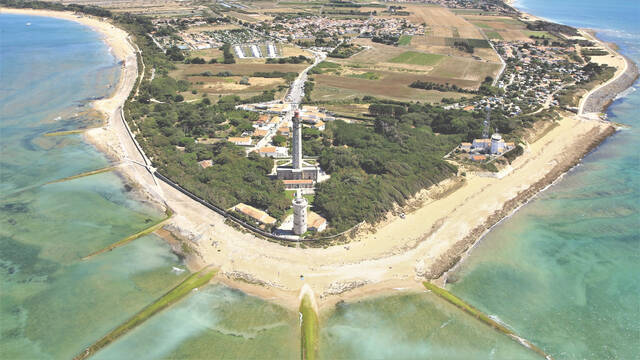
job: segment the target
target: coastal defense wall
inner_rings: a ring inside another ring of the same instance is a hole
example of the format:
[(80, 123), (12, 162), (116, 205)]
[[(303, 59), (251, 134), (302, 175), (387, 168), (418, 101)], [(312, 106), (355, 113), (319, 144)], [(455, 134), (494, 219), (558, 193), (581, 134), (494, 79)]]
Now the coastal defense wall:
[(303, 239), (305, 238), (295, 239), (278, 236), (268, 232), (249, 224), (223, 209), (216, 206), (200, 198), (182, 187), (168, 178), (156, 171), (154, 174), (156, 177), (195, 201), (221, 215), (246, 229), (264, 237), (279, 241), (296, 242), (302, 242), (306, 241), (309, 242), (327, 240), (336, 238), (359, 228), (365, 223), (362, 222), (347, 230), (338, 234), (326, 237)]
[(194, 194), (183, 188), (179, 185), (161, 174), (155, 171), (154, 175), (161, 180), (190, 198), (208, 208), (241, 226), (261, 236), (275, 240), (293, 242), (308, 241), (312, 241), (316, 239), (294, 239), (278, 236), (263, 230), (245, 222), (242, 220), (237, 218), (232, 214), (223, 209), (216, 206), (200, 198)]
[(597, 113), (601, 112), (614, 100), (617, 95), (633, 85), (639, 74), (637, 65), (632, 61), (626, 58), (625, 57), (628, 65), (626, 71), (617, 79), (593, 92), (585, 101), (583, 113)]

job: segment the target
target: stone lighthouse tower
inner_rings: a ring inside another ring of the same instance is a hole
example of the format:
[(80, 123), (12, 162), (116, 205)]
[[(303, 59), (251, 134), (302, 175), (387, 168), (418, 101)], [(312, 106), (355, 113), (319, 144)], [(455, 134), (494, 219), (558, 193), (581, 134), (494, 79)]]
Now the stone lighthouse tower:
[(293, 124), (292, 152), (292, 166), (294, 171), (298, 171), (302, 170), (302, 132), (299, 113), (296, 109), (294, 116), (292, 120)]
[(298, 190), (295, 198), (292, 202), (293, 206), (293, 231), (296, 235), (300, 235), (304, 234), (307, 230), (307, 209), (308, 203), (306, 199), (301, 195), (301, 191)]

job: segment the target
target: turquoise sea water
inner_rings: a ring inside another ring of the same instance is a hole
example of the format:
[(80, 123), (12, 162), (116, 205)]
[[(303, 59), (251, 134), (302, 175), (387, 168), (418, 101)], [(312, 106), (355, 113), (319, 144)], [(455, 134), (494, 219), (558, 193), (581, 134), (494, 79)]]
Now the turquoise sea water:
[[(143, 229), (165, 215), (133, 199), (128, 188), (115, 173), (106, 173), (55, 184), (47, 182), (109, 165), (109, 160), (77, 136), (42, 137), (49, 132), (95, 126), (100, 120), (89, 116), (89, 101), (109, 94), (118, 78), (120, 68), (97, 33), (77, 23), (56, 19), (0, 14), (0, 137), (0, 359), (69, 359), (181, 281), (187, 272), (175, 273), (174, 267), (185, 268), (163, 240), (153, 235), (141, 238), (125, 246), (85, 261), (82, 257)], [(203, 288), (184, 302), (155, 318), (98, 356), (117, 359), (173, 357), (204, 358), (277, 358), (298, 357), (297, 317), (281, 308), (220, 286)]]
[[(106, 95), (119, 74), (119, 67), (97, 34), (76, 23), (39, 17), (29, 17), (1, 14), (0, 19), (0, 115), (0, 359), (58, 359), (71, 357), (179, 281), (183, 277), (171, 273), (172, 266), (180, 266), (180, 261), (160, 238), (148, 236), (127, 246), (87, 261), (79, 258), (144, 228), (163, 215), (132, 199), (122, 181), (112, 172), (67, 182), (45, 185), (46, 182), (108, 165), (107, 159), (83, 141), (80, 136), (42, 137), (47, 132), (95, 125), (97, 119), (86, 117), (87, 99)], [(33, 26), (25, 27), (28, 20)]]
[[(97, 122), (86, 116), (87, 99), (108, 94), (120, 71), (97, 34), (75, 23), (53, 19), (0, 15), (0, 139), (0, 358), (15, 359), (69, 358), (176, 284), (186, 275), (174, 275), (171, 268), (183, 266), (163, 241), (151, 235), (85, 262), (79, 258), (141, 229), (162, 215), (132, 199), (122, 181), (111, 172), (63, 183), (44, 185), (48, 181), (107, 166), (108, 160), (77, 136), (41, 137), (46, 132), (85, 127)], [(482, 242), (454, 276), (460, 280), (448, 286), (451, 291), (500, 320), (559, 359), (640, 359), (640, 235), (640, 159), (637, 152), (640, 139), (640, 92), (633, 92), (610, 107), (609, 118), (633, 127), (616, 134), (584, 159), (583, 163), (509, 219), (500, 224)], [(345, 304), (321, 315), (320, 357), (326, 359), (535, 359), (531, 352), (427, 293), (376, 298)], [(214, 285), (203, 288), (147, 322), (96, 355), (99, 359), (218, 358), (299, 358), (299, 335), (297, 314), (222, 286)], [(595, 27), (606, 40), (617, 42), (627, 56), (640, 61), (640, 31), (632, 1), (584, 2), (557, 2), (526, 0), (527, 11), (572, 25)]]
[[(461, 280), (449, 286), (450, 290), (488, 313), (497, 315), (521, 334), (542, 347), (558, 359), (640, 359), (640, 230), (640, 92), (633, 91), (609, 107), (608, 116), (613, 121), (630, 125), (630, 129), (618, 132), (585, 158), (581, 165), (570, 172), (564, 178), (490, 233), (456, 275)], [(640, 4), (632, 1), (570, 1), (556, 2), (526, 0), (518, 4), (526, 11), (571, 25), (596, 28), (601, 38), (617, 43), (623, 53), (638, 63), (640, 59)]]
[[(583, 163), (487, 235), (453, 277), (460, 280), (448, 286), (449, 290), (489, 314), (502, 321), (558, 359), (640, 359), (640, 91), (632, 91), (609, 107), (608, 116), (613, 121), (628, 124), (632, 127), (615, 134), (584, 159)], [(444, 335), (437, 327), (460, 319), (457, 312), (447, 312), (437, 300), (416, 296), (393, 296), (350, 305), (329, 315), (323, 334), (322, 352), (330, 358), (382, 358), (487, 359), (492, 358), (523, 359), (528, 353), (494, 351), (489, 344), (498, 342), (487, 327), (480, 327), (481, 336), (472, 330), (476, 323)], [(622, 52), (636, 62), (640, 62), (640, 4), (635, 1), (577, 1), (522, 0), (517, 5), (527, 12), (571, 25), (597, 29), (599, 38), (619, 44)]]

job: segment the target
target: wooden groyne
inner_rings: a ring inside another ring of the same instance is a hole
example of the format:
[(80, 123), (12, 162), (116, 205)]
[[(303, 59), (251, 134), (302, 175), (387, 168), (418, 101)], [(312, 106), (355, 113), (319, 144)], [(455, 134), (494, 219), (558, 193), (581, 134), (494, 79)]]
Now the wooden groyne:
[(147, 235), (159, 229), (170, 219), (173, 214), (171, 210), (167, 210), (166, 217), (156, 222), (152, 225), (136, 233), (114, 243), (104, 248), (97, 251), (93, 252), (88, 255), (83, 257), (82, 260), (87, 260), (95, 256), (112, 250), (121, 246), (123, 246), (145, 235)]
[(179, 284), (150, 305), (144, 308), (105, 336), (84, 350), (72, 359), (76, 360), (86, 359), (111, 343), (162, 310), (177, 302), (197, 288), (205, 285), (214, 277), (217, 272), (215, 269), (206, 268), (198, 272), (192, 274)]
[(115, 166), (111, 166), (104, 168), (100, 169), (86, 172), (75, 175), (61, 179), (51, 181), (46, 183), (47, 184), (51, 184), (63, 182), (85, 177), (102, 173), (112, 171), (115, 169)]
[(551, 356), (538, 347), (527, 340), (521, 337), (514, 332), (498, 322), (492, 319), (487, 315), (446, 290), (435, 285), (425, 281), (423, 284), (426, 288), (439, 297), (459, 308), (477, 319), (509, 337), (525, 347), (533, 351), (548, 360), (554, 360)]

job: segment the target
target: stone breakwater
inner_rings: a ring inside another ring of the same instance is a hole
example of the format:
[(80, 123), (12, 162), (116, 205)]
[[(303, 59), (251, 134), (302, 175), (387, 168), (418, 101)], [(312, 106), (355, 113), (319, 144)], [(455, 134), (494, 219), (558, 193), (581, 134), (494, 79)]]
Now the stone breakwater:
[(603, 111), (615, 98), (619, 94), (633, 85), (633, 84), (638, 77), (639, 73), (637, 65), (632, 61), (625, 57), (628, 65), (625, 72), (612, 82), (596, 90), (585, 100), (584, 113), (598, 113)]

